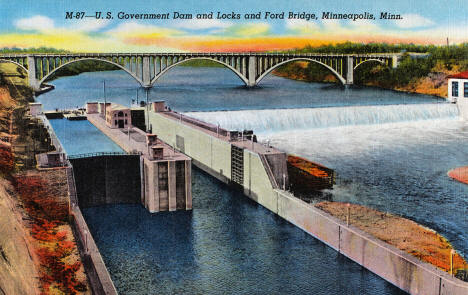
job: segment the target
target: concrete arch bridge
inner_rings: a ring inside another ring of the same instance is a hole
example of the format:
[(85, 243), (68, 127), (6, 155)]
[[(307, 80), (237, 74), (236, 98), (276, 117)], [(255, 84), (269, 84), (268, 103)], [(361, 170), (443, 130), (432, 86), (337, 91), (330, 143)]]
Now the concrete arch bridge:
[(233, 72), (249, 87), (255, 86), (267, 75), (281, 65), (295, 61), (305, 61), (314, 62), (323, 66), (327, 70), (334, 74), (343, 85), (353, 85), (354, 70), (362, 64), (368, 62), (377, 62), (390, 67), (397, 67), (400, 53), (376, 54), (326, 54), (304, 53), (293, 54), (273, 53), (78, 53), (76, 54), (0, 54), (0, 62), (10, 62), (19, 66), (27, 73), (30, 86), (36, 91), (40, 91), (42, 84), (54, 73), (61, 68), (76, 62), (87, 60), (93, 60), (100, 61), (115, 65), (129, 74), (145, 88), (151, 88), (160, 77), (174, 67), (190, 60), (210, 60), (224, 66)]

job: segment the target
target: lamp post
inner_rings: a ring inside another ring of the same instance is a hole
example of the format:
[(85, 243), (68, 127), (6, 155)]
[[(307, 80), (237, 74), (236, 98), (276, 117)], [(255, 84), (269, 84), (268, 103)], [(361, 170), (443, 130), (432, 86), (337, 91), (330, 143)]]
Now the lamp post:
[(455, 250), (453, 249), (451, 249), (450, 254), (450, 273), (453, 277), (454, 273), (453, 271), (454, 267), (454, 263), (453, 259), (455, 254)]
[(103, 80), (103, 87), (104, 103), (104, 120), (106, 123), (106, 117), (107, 115), (106, 110), (107, 106), (106, 93), (105, 80)]
[(349, 226), (350, 220), (350, 205), (348, 202), (346, 205), (347, 210), (347, 214), (346, 219), (347, 226)]
[(146, 102), (146, 114), (147, 120), (146, 129), (148, 133), (149, 131), (149, 105), (148, 90), (149, 89), (145, 88)]

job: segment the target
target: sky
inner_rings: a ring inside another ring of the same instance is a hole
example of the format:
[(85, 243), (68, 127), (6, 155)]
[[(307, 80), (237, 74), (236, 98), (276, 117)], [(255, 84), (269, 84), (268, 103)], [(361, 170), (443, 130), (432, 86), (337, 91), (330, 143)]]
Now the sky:
[[(212, 1), (202, 0), (114, 0), (0, 0), (0, 47), (28, 48), (33, 47), (51, 47), (79, 52), (228, 52), (282, 50), (350, 41), (367, 43), (374, 42), (427, 44), (443, 45), (449, 40), (450, 44), (468, 43), (468, 0), (394, 0), (390, 1), (344, 0), (297, 0), (293, 1), (267, 0)], [(322, 19), (323, 12), (356, 15), (362, 19)], [(132, 14), (168, 14), (169, 19), (130, 19)], [(400, 15), (402, 19), (380, 19), (381, 13)], [(102, 12), (102, 20), (91, 17), (76, 18), (77, 15), (95, 16), (97, 12)], [(192, 19), (174, 18), (175, 13), (182, 15), (191, 14)], [(276, 18), (265, 17), (267, 12), (279, 14)], [(197, 14), (204, 14), (209, 17), (212, 12), (212, 18), (197, 18)], [(66, 19), (67, 12), (73, 12), (74, 19)], [(245, 18), (259, 15), (260, 19)], [(317, 16), (308, 20), (307, 15)], [(108, 11), (112, 18), (106, 19)], [(375, 19), (368, 19), (372, 13)], [(290, 18), (290, 13), (298, 15)], [(224, 17), (234, 15), (234, 19)]]

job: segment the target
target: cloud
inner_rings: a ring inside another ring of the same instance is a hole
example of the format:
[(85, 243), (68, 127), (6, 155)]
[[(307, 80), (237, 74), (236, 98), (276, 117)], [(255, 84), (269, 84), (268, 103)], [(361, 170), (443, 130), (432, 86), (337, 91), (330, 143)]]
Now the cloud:
[(111, 21), (104, 19), (83, 19), (78, 22), (76, 26), (70, 28), (82, 32), (94, 32), (99, 30), (109, 25)]
[(398, 20), (394, 20), (395, 24), (399, 27), (405, 29), (414, 28), (427, 27), (433, 25), (434, 23), (433, 21), (420, 15), (416, 14), (403, 14), (402, 17), (404, 19)]
[(232, 23), (215, 19), (193, 19), (191, 20), (184, 20), (176, 22), (175, 22), (173, 26), (177, 28), (185, 29), (190, 30), (196, 30), (217, 29), (224, 29), (229, 27), (232, 26)]
[(0, 34), (0, 47), (38, 47), (45, 46), (81, 52), (91, 51), (104, 52), (126, 51), (131, 52), (186, 51), (247, 51), (282, 50), (302, 47), (306, 45), (316, 46), (323, 44), (343, 42), (350, 40), (356, 42), (379, 42), (429, 44), (445, 44), (447, 36), (452, 44), (468, 41), (468, 21), (449, 24), (445, 26), (431, 27), (432, 21), (419, 15), (409, 14), (403, 16), (403, 20), (398, 21), (391, 27), (369, 20), (346, 21), (334, 20), (309, 21), (303, 20), (284, 20), (282, 33), (274, 34), (271, 24), (263, 22), (237, 23), (223, 20), (186, 20), (155, 25), (136, 21), (119, 22), (93, 19), (67, 22), (63, 24), (41, 15), (18, 19), (14, 24), (18, 31), (11, 34)]
[(134, 37), (141, 38), (157, 38), (171, 36), (175, 36), (184, 34), (185, 33), (179, 30), (161, 27), (150, 25), (145, 25), (135, 22), (126, 22), (122, 23), (115, 28), (106, 32), (112, 36), (123, 39), (124, 38)]
[(30, 30), (43, 32), (52, 30), (55, 28), (54, 23), (54, 22), (51, 18), (44, 16), (40, 15), (36, 15), (29, 18), (22, 18), (18, 20), (14, 23), (16, 27), (22, 30)]
[(340, 30), (342, 29), (340, 20), (336, 19), (325, 19), (321, 20), (322, 24), (325, 29), (334, 32), (332, 31)]
[(312, 22), (302, 19), (287, 19), (285, 22), (287, 30), (303, 35), (310, 34), (318, 32), (320, 28), (316, 23)]
[(168, 47), (160, 42), (156, 42), (156, 44), (147, 45), (143, 44), (125, 42), (121, 40), (103, 35), (95, 37), (85, 33), (65, 34), (16, 34), (4, 34), (0, 35), (0, 47), (17, 47), (21, 48), (42, 47), (53, 47), (53, 48), (69, 50), (75, 52), (157, 52), (180, 51), (172, 47)]
[(354, 21), (350, 20), (348, 23), (351, 32), (353, 32), (357, 31), (361, 33), (382, 33), (383, 31), (374, 21), (368, 20), (358, 20)]
[(268, 35), (270, 32), (270, 25), (266, 23), (249, 23), (245, 24), (237, 24), (229, 27), (221, 32), (224, 35), (239, 37), (248, 37), (261, 36)]
[(52, 19), (48, 17), (40, 15), (38, 15), (28, 18), (23, 18), (18, 20), (13, 24), (19, 29), (29, 31), (35, 31), (48, 34), (55, 33), (65, 33), (88, 32), (93, 32), (97, 31), (102, 28), (106, 27), (110, 22), (109, 20), (87, 19), (78, 20), (74, 23), (68, 26), (57, 27)]

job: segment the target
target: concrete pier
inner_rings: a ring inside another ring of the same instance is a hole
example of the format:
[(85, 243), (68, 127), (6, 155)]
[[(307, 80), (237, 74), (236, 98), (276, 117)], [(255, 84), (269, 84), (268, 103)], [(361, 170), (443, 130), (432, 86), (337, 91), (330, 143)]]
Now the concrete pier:
[(157, 135), (147, 134), (143, 131), (135, 127), (124, 129), (109, 128), (103, 118), (98, 114), (87, 114), (88, 120), (123, 149), (128, 153), (140, 153), (141, 198), (141, 202), (151, 213), (163, 211), (188, 210), (192, 209), (191, 176), (191, 159), (182, 153), (178, 152), (161, 140), (157, 138)]
[(164, 142), (171, 143), (180, 151), (192, 158), (194, 164), (211, 175), (228, 184), (240, 187), (246, 195), (271, 210), (276, 212), (278, 202), (269, 195), (277, 195), (272, 190), (288, 188), (289, 183), (286, 160), (287, 154), (272, 147), (255, 142), (252, 132), (242, 133), (225, 130), (217, 126), (188, 117), (181, 114), (158, 108), (165, 111), (149, 111), (149, 122), (152, 129)]

